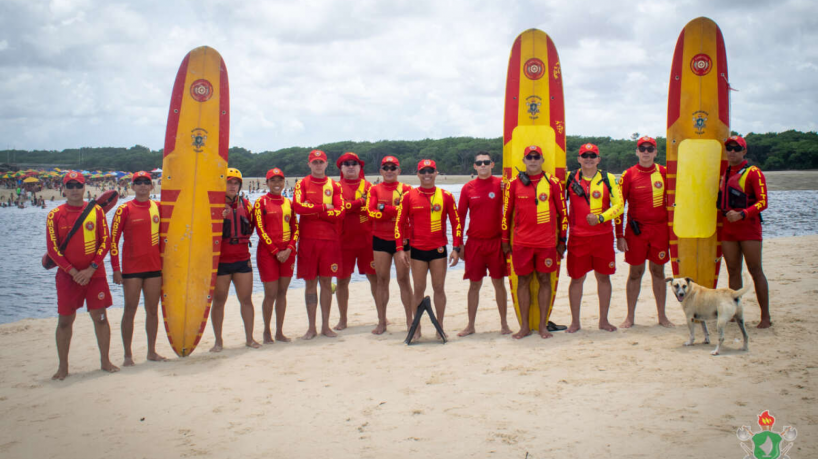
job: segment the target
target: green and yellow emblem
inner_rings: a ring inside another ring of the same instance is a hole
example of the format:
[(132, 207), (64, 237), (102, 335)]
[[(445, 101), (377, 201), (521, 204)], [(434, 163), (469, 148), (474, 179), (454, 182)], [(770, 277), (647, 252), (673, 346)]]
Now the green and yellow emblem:
[(781, 432), (776, 432), (771, 429), (775, 422), (775, 418), (769, 414), (769, 411), (765, 411), (758, 416), (758, 423), (761, 429), (759, 432), (753, 433), (749, 426), (742, 426), (737, 430), (736, 435), (741, 442), (741, 446), (747, 454), (744, 459), (790, 459), (787, 453), (793, 445), (792, 441), (797, 437), (797, 430), (791, 426), (785, 426)]

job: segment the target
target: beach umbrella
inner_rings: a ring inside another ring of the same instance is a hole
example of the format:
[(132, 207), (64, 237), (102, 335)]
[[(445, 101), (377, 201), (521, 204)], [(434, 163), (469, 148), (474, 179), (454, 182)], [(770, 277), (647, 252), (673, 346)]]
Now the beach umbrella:
[(29, 177), (23, 180), (24, 183), (33, 183), (40, 182), (38, 181), (40, 180), (35, 177)]

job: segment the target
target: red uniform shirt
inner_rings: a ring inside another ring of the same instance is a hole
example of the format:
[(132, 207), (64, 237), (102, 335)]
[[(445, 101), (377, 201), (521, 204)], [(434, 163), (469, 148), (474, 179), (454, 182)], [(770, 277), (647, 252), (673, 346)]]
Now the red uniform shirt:
[(396, 241), (397, 251), (403, 250), (402, 240), (408, 236), (403, 233), (408, 221), (411, 233), (409, 237), (412, 247), (422, 250), (432, 250), (444, 246), (448, 243), (445, 220), (447, 214), (452, 227), (453, 239), (453, 247), (458, 247), (462, 245), (462, 228), (453, 195), (449, 192), (436, 187), (431, 189), (415, 188), (404, 194), (398, 209), (397, 221), (393, 229), (394, 233), (393, 237)]
[[(585, 196), (578, 196), (570, 185), (568, 191), (570, 203), (569, 223), (571, 235), (584, 237), (601, 235), (612, 233), (613, 227), (611, 221), (619, 218), (622, 214), (624, 206), (622, 200), (620, 188), (614, 175), (606, 172), (611, 189), (606, 186), (601, 175), (602, 171), (597, 171), (593, 178), (589, 179), (583, 177), (580, 170), (573, 173), (580, 175), (576, 180), (582, 187)], [(592, 226), (586, 220), (588, 213), (603, 217), (603, 222)]]
[(298, 224), (290, 199), (268, 193), (256, 201), (254, 207), (254, 218), (256, 226), (256, 231), (259, 237), (259, 248), (264, 247), (272, 254), (290, 248), (294, 253), (299, 235)]
[[(395, 227), (398, 210), (402, 196), (412, 189), (411, 186), (397, 182), (383, 183), (371, 187), (367, 197), (367, 208), (368, 214), (372, 222), (372, 234), (376, 237), (387, 240), (394, 240), (395, 236)], [(409, 234), (409, 226), (402, 228), (402, 233)], [(378, 204), (384, 204), (383, 210), (378, 209)]]
[(351, 180), (341, 179), (340, 183), (345, 204), (345, 216), (342, 223), (341, 236), (341, 240), (343, 249), (359, 249), (366, 248), (371, 246), (372, 233), (372, 225), (366, 208), (366, 204), (368, 193), (372, 186), (369, 182), (363, 179)]
[(461, 223), (465, 222), (467, 213), (471, 212), (467, 233), (469, 238), (484, 239), (495, 239), (501, 237), (501, 222), (503, 215), (503, 203), (502, 178), (494, 176), (484, 179), (477, 178), (466, 183), (461, 190), (458, 206), (458, 212)]
[[(641, 224), (657, 224), (666, 226), (668, 221), (667, 208), (666, 175), (666, 168), (658, 164), (645, 168), (637, 164), (626, 170), (619, 179), (623, 201), (628, 203), (627, 221), (635, 221)], [(624, 237), (624, 231), (623, 218), (615, 219), (616, 227), (616, 234), (618, 238)]]
[[(221, 243), (220, 250), (219, 263), (233, 263), (248, 260), (252, 257), (249, 250), (249, 241), (232, 244), (230, 243), (233, 238), (227, 238), (223, 237)], [(255, 224), (251, 205), (248, 200), (239, 197), (231, 203), (226, 205), (230, 212), (235, 212), (238, 216), (238, 208), (240, 201), (244, 208), (244, 213), (249, 220), (251, 227)], [(237, 228), (240, 232), (240, 222), (233, 226), (233, 220), (231, 214), (226, 218), (223, 225), (231, 225), (231, 236)]]
[[(746, 160), (739, 165), (734, 167), (728, 166), (725, 176), (721, 179), (720, 190), (721, 202), (718, 203), (720, 209), (725, 212), (732, 210), (745, 213), (744, 219), (731, 223), (726, 217), (722, 219), (725, 240), (760, 240), (762, 233), (760, 213), (768, 207), (766, 179), (760, 169), (755, 166), (749, 166)], [(729, 189), (743, 193), (746, 199), (746, 207), (736, 206), (730, 206)]]
[[(161, 271), (162, 265), (159, 244), (159, 229), (160, 217), (158, 203), (149, 200), (144, 202), (133, 200), (119, 206), (115, 214), (111, 226), (111, 262), (114, 272), (120, 271), (125, 274)], [(119, 246), (120, 236), (124, 236), (124, 242)], [(122, 256), (122, 269), (120, 269), (120, 251)]]
[(513, 245), (518, 246), (536, 248), (555, 248), (559, 239), (564, 241), (566, 237), (567, 225), (567, 214), (562, 185), (558, 179), (543, 172), (535, 176), (530, 176), (531, 182), (528, 186), (524, 186), (519, 179), (512, 180), (506, 189), (504, 195), (505, 208), (502, 219), (502, 242), (510, 242), (512, 219), (514, 224)]
[[(343, 221), (345, 213), (343, 196), (340, 184), (327, 177), (318, 180), (310, 175), (299, 181), (295, 188), (292, 204), (294, 210), (300, 217), (299, 227), (301, 239), (311, 240), (333, 240), (340, 241), (340, 235), (339, 222)], [(333, 206), (333, 210), (327, 210), (328, 203)]]
[(89, 213), (82, 226), (74, 234), (70, 240), (64, 252), (59, 252), (60, 245), (72, 228), (87, 204), (85, 203), (80, 207), (71, 206), (66, 203), (50, 211), (47, 220), (47, 253), (57, 265), (67, 273), (73, 268), (81, 271), (89, 267), (93, 261), (100, 267), (94, 272), (93, 277), (105, 277), (105, 271), (103, 261), (109, 250), (109, 233), (104, 211), (98, 205)]

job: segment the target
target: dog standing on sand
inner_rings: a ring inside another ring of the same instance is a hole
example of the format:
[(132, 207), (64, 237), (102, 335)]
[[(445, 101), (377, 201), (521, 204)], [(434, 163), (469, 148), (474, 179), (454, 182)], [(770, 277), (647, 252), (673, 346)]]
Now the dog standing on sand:
[(745, 326), (742, 306), (739, 298), (752, 289), (751, 277), (744, 272), (743, 287), (737, 291), (729, 288), (709, 289), (695, 283), (689, 278), (666, 279), (685, 312), (690, 333), (689, 340), (683, 344), (689, 346), (694, 344), (695, 323), (700, 322), (703, 328), (705, 345), (710, 343), (706, 320), (717, 319), (717, 324), (719, 335), (719, 341), (712, 355), (718, 355), (724, 340), (724, 328), (734, 317), (742, 333), (744, 341), (742, 351), (748, 351), (748, 336)]

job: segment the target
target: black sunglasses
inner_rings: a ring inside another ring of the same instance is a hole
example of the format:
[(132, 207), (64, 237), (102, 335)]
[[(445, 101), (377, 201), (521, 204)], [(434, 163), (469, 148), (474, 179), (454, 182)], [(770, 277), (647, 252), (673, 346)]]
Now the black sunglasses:
[(398, 168), (398, 166), (392, 165), (385, 165), (381, 167), (382, 170), (387, 171), (396, 171)]
[(84, 187), (84, 184), (74, 181), (72, 181), (65, 184), (65, 188), (70, 189), (80, 189)]
[(360, 164), (356, 161), (352, 160), (348, 161), (346, 161), (342, 162), (341, 166), (353, 167)]
[(730, 144), (726, 145), (726, 150), (729, 151), (735, 152), (739, 152), (743, 150), (743, 148), (741, 145), (737, 144)]
[(141, 180), (141, 179), (133, 182), (134, 185), (150, 185), (152, 181), (148, 180)]
[(426, 175), (427, 174), (433, 174), (435, 171), (435, 169), (431, 168), (423, 168), (417, 173)]
[(581, 158), (586, 159), (590, 158), (591, 159), (595, 159), (599, 156), (595, 153), (582, 153), (580, 156)]
[(476, 160), (474, 163), (474, 165), (479, 166), (487, 166), (491, 165), (492, 161), (490, 160)]
[(525, 159), (530, 160), (537, 161), (535, 160), (539, 160), (543, 157), (540, 155), (533, 154), (529, 154), (525, 156)]
[(652, 146), (644, 147), (646, 146), (639, 146), (638, 148), (640, 152), (644, 152), (653, 153), (655, 150), (656, 149)]

